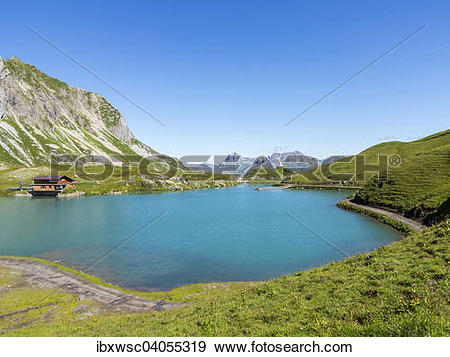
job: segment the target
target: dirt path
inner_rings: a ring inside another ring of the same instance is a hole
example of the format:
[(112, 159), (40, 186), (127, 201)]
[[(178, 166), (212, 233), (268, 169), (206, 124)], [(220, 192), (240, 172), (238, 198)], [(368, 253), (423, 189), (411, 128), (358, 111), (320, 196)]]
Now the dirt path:
[(423, 225), (416, 221), (406, 218), (400, 214), (396, 213), (383, 209), (354, 203), (347, 199), (345, 202), (356, 207), (357, 207), (382, 214), (407, 224), (408, 225), (415, 231), (418, 232), (427, 227)]
[(119, 290), (95, 284), (84, 279), (72, 273), (61, 270), (53, 266), (30, 260), (6, 257), (0, 257), (0, 267), (8, 268), (21, 273), (21, 276), (29, 286), (38, 288), (49, 289), (59, 289), (56, 291), (66, 292), (77, 295), (80, 300), (87, 299), (91, 299), (99, 302), (109, 310), (129, 312), (144, 312), (150, 310), (166, 310), (185, 305), (185, 303), (172, 302), (148, 300), (137, 296), (124, 293)]

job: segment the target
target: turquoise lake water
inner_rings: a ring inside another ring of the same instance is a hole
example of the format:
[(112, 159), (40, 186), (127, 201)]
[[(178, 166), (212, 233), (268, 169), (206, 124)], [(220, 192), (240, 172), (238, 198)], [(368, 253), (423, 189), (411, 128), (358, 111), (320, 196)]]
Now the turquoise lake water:
[[(331, 261), (344, 258), (342, 251), (349, 255), (371, 250), (400, 238), (396, 231), (369, 218), (342, 210), (334, 205), (349, 192), (308, 190), (296, 191), (256, 191), (253, 186), (244, 185), (225, 189), (201, 190), (177, 193), (119, 196), (105, 196), (64, 199), (0, 198), (0, 255), (38, 256), (79, 269), (88, 267), (109, 251), (134, 234), (132, 238), (92, 267), (87, 272), (124, 287), (146, 290), (161, 290), (198, 282), (256, 280), (267, 279), (321, 265)], [(135, 235), (138, 230), (161, 214), (160, 218)], [(336, 249), (308, 229), (303, 224), (340, 249)], [(304, 224), (295, 221), (287, 213), (295, 217)]]

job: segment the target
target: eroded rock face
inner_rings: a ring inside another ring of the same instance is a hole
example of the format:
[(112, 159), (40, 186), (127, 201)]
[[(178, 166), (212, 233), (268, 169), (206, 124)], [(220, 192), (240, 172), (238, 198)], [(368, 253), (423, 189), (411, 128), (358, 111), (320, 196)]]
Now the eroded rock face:
[[(6, 99), (6, 94), (4, 88), (0, 86), (0, 121), (4, 116), (4, 107)], [(9, 72), (6, 70), (4, 70), (4, 64), (2, 59), (0, 56), (0, 83), (2, 82), (4, 78), (8, 75)]]
[(98, 94), (85, 91), (48, 76), (34, 67), (14, 57), (6, 60), (0, 59), (0, 161), (17, 163), (29, 166), (48, 163), (52, 154), (69, 154), (77, 156), (84, 154), (105, 155), (109, 156), (113, 153), (128, 154), (134, 152), (142, 157), (155, 153), (152, 149), (136, 140), (128, 127), (124, 116), (104, 98)]

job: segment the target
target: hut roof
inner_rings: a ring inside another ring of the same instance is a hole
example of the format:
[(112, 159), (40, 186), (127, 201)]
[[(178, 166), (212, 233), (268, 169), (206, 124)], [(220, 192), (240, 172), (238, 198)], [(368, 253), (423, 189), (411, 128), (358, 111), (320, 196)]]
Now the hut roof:
[(73, 182), (74, 180), (64, 175), (39, 175), (41, 176), (37, 176), (33, 177), (33, 180), (52, 181), (59, 181), (63, 179), (64, 179), (68, 181)]

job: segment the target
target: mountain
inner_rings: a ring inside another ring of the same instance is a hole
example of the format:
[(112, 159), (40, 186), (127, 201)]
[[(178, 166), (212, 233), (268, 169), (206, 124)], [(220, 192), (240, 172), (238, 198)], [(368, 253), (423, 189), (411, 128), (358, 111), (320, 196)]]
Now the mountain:
[(343, 155), (332, 155), (334, 156), (330, 156), (325, 159), (320, 161), (320, 165), (324, 165), (333, 163), (334, 162), (342, 159), (347, 157), (349, 156)]
[(146, 156), (156, 152), (136, 139), (128, 127), (124, 116), (101, 95), (76, 88), (45, 74), (34, 67), (14, 57), (6, 60), (0, 59), (0, 161), (29, 167), (48, 164), (52, 154), (68, 154), (76, 156), (90, 154), (112, 157), (122, 154)]
[[(255, 158), (249, 157), (243, 157), (236, 153), (231, 153), (216, 167), (216, 171), (224, 172), (235, 171), (242, 176), (244, 176), (250, 171), (254, 172), (262, 168), (266, 170), (274, 170), (278, 168), (283, 168), (291, 170), (294, 172), (302, 172), (315, 169), (316, 168), (323, 163), (331, 163), (347, 156), (331, 156), (323, 160), (320, 160), (314, 157), (306, 155), (299, 151), (294, 151), (292, 152), (274, 153), (269, 156), (261, 155)], [(278, 177), (279, 173), (275, 175)]]
[[(255, 173), (260, 169), (264, 169), (267, 171), (274, 171), (276, 168), (268, 156), (261, 155), (255, 158), (247, 157), (243, 157), (236, 153), (232, 153), (227, 155), (223, 161), (213, 169), (217, 172), (223, 174), (227, 174), (234, 173), (242, 177), (248, 178), (248, 174), (252, 172)], [(278, 178), (278, 175), (275, 176)]]
[(215, 173), (224, 174), (236, 174), (241, 177), (250, 178), (261, 169), (264, 169), (266, 176), (278, 180), (281, 173), (280, 168), (288, 169), (294, 173), (307, 171), (318, 167), (323, 162), (331, 163), (346, 156), (332, 156), (322, 161), (314, 157), (306, 155), (297, 150), (292, 152), (274, 153), (269, 156), (261, 155), (257, 157), (245, 157), (235, 152), (231, 153), (224, 157), (222, 161), (215, 165), (206, 163), (200, 164), (188, 164), (189, 168), (193, 170), (200, 170), (209, 172), (213, 170)]
[(275, 168), (280, 166), (291, 169), (291, 170), (300, 172), (316, 168), (319, 164), (319, 160), (314, 157), (306, 155), (298, 151), (292, 151), (294, 152), (277, 153), (273, 153), (269, 158), (271, 163)]
[(254, 158), (244, 157), (236, 153), (231, 153), (218, 165), (217, 165), (215, 169), (216, 171), (224, 174), (229, 173), (235, 173), (241, 177), (245, 175), (255, 160)]

